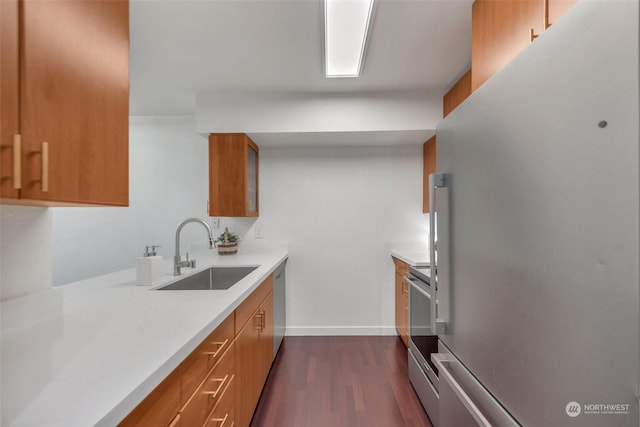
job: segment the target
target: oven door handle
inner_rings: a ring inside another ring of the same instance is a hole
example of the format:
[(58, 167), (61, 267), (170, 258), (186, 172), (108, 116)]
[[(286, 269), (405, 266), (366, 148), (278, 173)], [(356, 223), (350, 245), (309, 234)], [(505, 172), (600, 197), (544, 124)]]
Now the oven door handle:
[(427, 285), (424, 286), (424, 287), (412, 280), (406, 277), (403, 278), (408, 282), (409, 286), (414, 288), (418, 290), (421, 293), (426, 296), (431, 300), (432, 296), (432, 292), (431, 288)]
[(432, 295), (432, 291), (430, 285), (426, 284), (422, 285), (424, 283), (422, 280), (416, 279), (412, 279), (407, 276), (403, 276), (404, 280), (408, 283), (409, 286), (412, 286), (420, 290), (423, 294), (427, 294), (430, 299)]
[[(435, 297), (433, 294), (432, 288), (428, 285), (421, 286), (423, 282), (417, 279), (412, 280), (405, 276), (404, 279), (409, 285), (409, 305), (411, 308), (411, 290), (412, 288), (427, 298), (428, 298), (431, 310), (433, 310), (433, 308)], [(433, 311), (430, 314), (429, 324), (427, 330), (425, 331), (426, 335), (436, 335), (433, 326), (435, 317)], [(410, 317), (409, 321), (411, 322), (411, 313), (409, 317)], [(410, 329), (411, 331), (411, 324)]]

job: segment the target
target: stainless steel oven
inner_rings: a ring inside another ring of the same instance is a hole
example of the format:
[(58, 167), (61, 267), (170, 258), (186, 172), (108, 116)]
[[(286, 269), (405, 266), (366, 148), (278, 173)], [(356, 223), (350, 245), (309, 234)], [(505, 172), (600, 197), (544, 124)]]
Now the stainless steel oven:
[(409, 373), (409, 378), (434, 426), (438, 425), (438, 401), (439, 397), (438, 390), (439, 384), (438, 371), (431, 359), (431, 354), (438, 353), (438, 339), (434, 329), (437, 302), (435, 290), (430, 277), (430, 269), (410, 267), (410, 275), (405, 278), (409, 286), (409, 353), (408, 357)]

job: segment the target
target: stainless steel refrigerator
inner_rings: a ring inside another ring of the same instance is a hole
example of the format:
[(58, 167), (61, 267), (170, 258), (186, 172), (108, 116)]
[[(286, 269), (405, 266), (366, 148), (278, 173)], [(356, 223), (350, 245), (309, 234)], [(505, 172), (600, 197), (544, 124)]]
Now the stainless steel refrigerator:
[(639, 9), (637, 0), (581, 0), (514, 60), (484, 84), (442, 122), (437, 131), (437, 175), (434, 182), (437, 218), (437, 329), (439, 333), (439, 354), (432, 356), (440, 370), (440, 427), (465, 427), (474, 425), (573, 426), (638, 426), (639, 342), (639, 179)]

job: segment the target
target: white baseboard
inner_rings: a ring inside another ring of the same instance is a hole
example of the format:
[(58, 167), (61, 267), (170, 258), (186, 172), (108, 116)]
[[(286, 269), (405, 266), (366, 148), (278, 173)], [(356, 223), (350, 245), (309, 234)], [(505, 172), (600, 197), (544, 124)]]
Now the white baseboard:
[(390, 326), (286, 326), (286, 336), (393, 336), (398, 334), (394, 326)]

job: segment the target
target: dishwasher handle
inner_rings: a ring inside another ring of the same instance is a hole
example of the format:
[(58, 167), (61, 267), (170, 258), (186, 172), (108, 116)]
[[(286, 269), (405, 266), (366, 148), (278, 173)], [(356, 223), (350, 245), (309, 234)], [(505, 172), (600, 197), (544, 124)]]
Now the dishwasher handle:
[[(442, 391), (443, 381), (450, 388), (457, 399), (466, 409), (478, 426), (485, 427), (520, 427), (520, 425), (467, 369), (461, 363), (456, 357), (449, 353), (437, 353), (430, 356), (438, 370), (441, 387), (440, 399), (446, 398)], [(446, 406), (446, 402), (442, 402), (440, 407)]]

